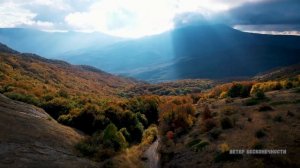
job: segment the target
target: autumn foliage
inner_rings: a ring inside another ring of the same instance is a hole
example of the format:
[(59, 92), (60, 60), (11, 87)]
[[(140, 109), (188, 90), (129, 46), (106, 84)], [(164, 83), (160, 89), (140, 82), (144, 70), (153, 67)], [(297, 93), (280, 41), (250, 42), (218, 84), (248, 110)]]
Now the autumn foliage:
[(186, 131), (193, 126), (194, 123), (196, 118), (195, 117), (195, 108), (192, 104), (192, 100), (190, 98), (186, 97), (178, 97), (170, 98), (168, 97), (169, 100), (167, 100), (159, 106), (160, 115), (159, 118), (162, 134), (166, 134), (169, 131), (179, 134)]

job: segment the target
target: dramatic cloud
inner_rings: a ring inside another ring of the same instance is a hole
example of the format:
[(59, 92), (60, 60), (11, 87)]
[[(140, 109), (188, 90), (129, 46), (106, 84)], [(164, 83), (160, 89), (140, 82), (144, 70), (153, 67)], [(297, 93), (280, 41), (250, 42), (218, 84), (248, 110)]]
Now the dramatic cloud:
[(80, 30), (91, 30), (89, 31), (98, 30), (107, 33), (122, 36), (141, 36), (147, 34), (151, 34), (164, 31), (170, 29), (172, 26), (172, 17), (174, 16), (174, 12), (170, 5), (171, 0), (169, 1), (154, 0), (150, 1), (122, 0), (104, 0), (93, 4), (87, 11), (83, 12), (75, 12), (67, 15), (65, 19), (68, 24)]
[(298, 0), (266, 0), (268, 1), (257, 3), (247, 3), (241, 6), (235, 8), (231, 10), (226, 14), (228, 18), (226, 18), (230, 23), (235, 24), (249, 24), (253, 25), (258, 24), (299, 24), (300, 22), (300, 1)]
[(238, 29), (251, 32), (267, 34), (273, 34), (296, 35), (300, 35), (300, 0), (268, 0), (263, 2), (255, 3), (247, 3), (241, 6), (234, 8), (229, 11), (219, 19), (226, 23), (233, 25)]
[(0, 5), (0, 19), (1, 17), (0, 27), (6, 27), (11, 28), (21, 26), (36, 27), (34, 28), (48, 29), (52, 27), (53, 27), (53, 23), (50, 22), (34, 20), (37, 14), (30, 11), (21, 7), (20, 6), (13, 3), (5, 3)]
[(238, 25), (232, 26), (236, 29), (241, 30), (247, 32), (257, 33), (264, 34), (285, 35), (300, 35), (300, 24), (282, 24), (284, 25), (278, 24), (269, 24), (271, 25), (265, 24), (261, 24), (263, 25)]
[(0, 27), (28, 27), (51, 31), (58, 30), (95, 31), (99, 31), (113, 35), (129, 37), (137, 37), (159, 33), (190, 22), (197, 21), (216, 21), (228, 24), (238, 29), (246, 31), (261, 31), (265, 33), (272, 32), (297, 32), (299, 27), (292, 26), (300, 23), (300, 0), (200, 0), (109, 0), (32, 0), (0, 0)]
[[(146, 35), (159, 33), (173, 28), (174, 24), (174, 17), (190, 16), (194, 13), (193, 15), (203, 16), (210, 19), (214, 13), (225, 11), (236, 6), (240, 5), (244, 2), (257, 2), (258, 0), (219, 0), (149, 0), (142, 1), (136, 0), (102, 0), (91, 5), (89, 9), (85, 11), (71, 13), (66, 16), (65, 20), (68, 25), (82, 31), (92, 31), (96, 30), (115, 35), (121, 36), (138, 37)], [(189, 13), (189, 15), (183, 14), (185, 13)]]

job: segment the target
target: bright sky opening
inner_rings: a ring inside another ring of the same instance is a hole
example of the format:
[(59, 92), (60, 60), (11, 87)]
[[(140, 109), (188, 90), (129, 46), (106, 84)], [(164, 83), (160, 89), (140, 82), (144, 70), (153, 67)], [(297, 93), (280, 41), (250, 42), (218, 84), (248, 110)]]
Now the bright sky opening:
[[(174, 26), (174, 18), (178, 15), (189, 12), (201, 14), (205, 18), (210, 19), (224, 15), (231, 17), (227, 12), (234, 8), (248, 4), (253, 4), (265, 1), (273, 1), (271, 0), (185, 0), (99, 0), (78, 0), (76, 1), (68, 0), (0, 0), (0, 27), (14, 27), (33, 28), (48, 31), (73, 31), (92, 32), (97, 31), (116, 36), (127, 37), (133, 37), (133, 38), (156, 34), (172, 29)], [(226, 21), (227, 18), (222, 18)]]

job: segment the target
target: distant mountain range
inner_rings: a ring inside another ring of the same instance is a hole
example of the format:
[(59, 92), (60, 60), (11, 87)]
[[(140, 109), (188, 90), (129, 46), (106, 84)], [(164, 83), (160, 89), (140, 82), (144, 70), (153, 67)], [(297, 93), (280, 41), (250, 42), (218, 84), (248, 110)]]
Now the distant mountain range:
[[(214, 79), (238, 77), (249, 77), (274, 68), (295, 64), (300, 62), (300, 37), (292, 36), (264, 35), (247, 33), (239, 31), (225, 25), (219, 24), (193, 24), (182, 27), (157, 35), (131, 40), (118, 41), (119, 39), (113, 39), (109, 45), (90, 46), (79, 48), (76, 47), (76, 40), (69, 44), (71, 47), (74, 43), (74, 48), (70, 47), (67, 52), (61, 52), (57, 51), (57, 56), (52, 55), (55, 58), (65, 60), (75, 64), (84, 64), (91, 65), (111, 73), (121, 74), (140, 79), (153, 82), (182, 79), (201, 78), (209, 78)], [(37, 42), (33, 48), (43, 50)], [(16, 40), (10, 38), (12, 44)], [(60, 42), (58, 38), (56, 42)], [(8, 39), (11, 36), (7, 35)], [(22, 45), (22, 42), (17, 43)]]

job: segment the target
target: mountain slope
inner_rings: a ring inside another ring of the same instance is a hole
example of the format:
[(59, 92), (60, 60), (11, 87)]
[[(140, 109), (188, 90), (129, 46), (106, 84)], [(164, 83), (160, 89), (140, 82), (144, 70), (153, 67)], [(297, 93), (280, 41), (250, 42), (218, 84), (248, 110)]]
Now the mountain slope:
[(0, 42), (4, 43), (21, 52), (25, 52), (34, 53), (50, 58), (54, 57), (54, 56), (62, 54), (71, 50), (79, 50), (89, 48), (89, 49), (94, 48), (98, 48), (107, 45), (115, 43), (115, 42), (123, 40), (122, 38), (110, 36), (105, 34), (99, 33), (91, 33), (69, 32), (45, 32), (37, 30), (32, 29), (12, 28), (0, 28)]
[(65, 92), (70, 96), (88, 95), (92, 97), (117, 97), (118, 92), (123, 89), (133, 86), (136, 82), (132, 80), (112, 75), (92, 67), (86, 66), (77, 66), (61, 61), (46, 59), (33, 54), (18, 54), (17, 52), (10, 49), (4, 45), (1, 45), (0, 58), (0, 85), (2, 89), (10, 90), (12, 92), (26, 94), (30, 94), (37, 97), (42, 97), (48, 94), (54, 93)]
[(300, 62), (300, 37), (286, 36), (280, 36), (253, 34), (241, 32), (224, 25), (214, 24), (194, 24), (178, 28), (162, 34), (124, 42), (117, 43), (108, 47), (90, 51), (82, 51), (82, 53), (69, 53), (61, 58), (75, 63), (82, 63), (95, 66), (100, 67), (109, 72), (124, 74), (141, 79), (151, 81), (156, 81), (180, 79), (195, 78), (224, 78), (229, 77), (252, 76), (256, 74), (276, 67), (285, 66)]
[(293, 78), (295, 75), (300, 74), (300, 64), (295, 64), (297, 65), (290, 66), (274, 69), (273, 70), (258, 74), (258, 75), (254, 77), (254, 80), (260, 81), (277, 80), (283, 79), (286, 78)]
[(0, 167), (5, 168), (16, 167), (30, 167), (34, 168), (43, 167), (60, 167), (64, 168), (71, 167), (97, 167), (97, 163), (91, 161), (77, 156), (74, 150), (74, 145), (85, 137), (73, 129), (59, 124), (54, 120), (45, 112), (39, 108), (16, 101), (11, 100), (0, 94), (0, 125), (1, 129), (0, 134)]
[[(299, 112), (300, 94), (295, 89), (283, 90), (267, 92), (266, 95), (270, 101), (259, 104), (246, 107), (245, 103), (250, 98), (232, 98), (230, 102), (223, 99), (211, 99), (197, 102), (197, 110), (200, 114), (193, 127), (189, 129), (189, 133), (183, 136), (174, 138), (174, 140), (161, 140), (160, 149), (162, 157), (162, 167), (210, 167), (214, 168), (221, 167), (225, 167), (238, 168), (243, 167), (247, 168), (256, 167), (277, 168), (288, 167), (299, 167), (300, 164), (298, 154), (300, 150), (299, 145), (299, 140), (300, 136), (299, 129)], [(256, 154), (246, 153), (246, 151), (263, 150), (286, 150), (286, 154)], [(229, 150), (241, 150), (244, 154), (229, 154)], [(203, 117), (207, 111), (215, 114), (207, 119)], [(262, 107), (270, 107), (266, 111)], [(224, 120), (230, 121), (225, 124)]]

